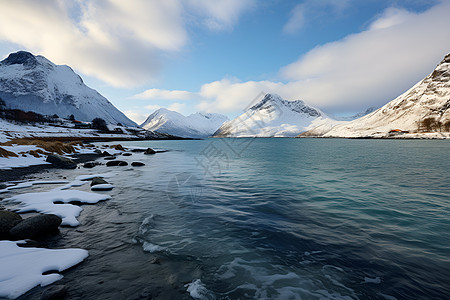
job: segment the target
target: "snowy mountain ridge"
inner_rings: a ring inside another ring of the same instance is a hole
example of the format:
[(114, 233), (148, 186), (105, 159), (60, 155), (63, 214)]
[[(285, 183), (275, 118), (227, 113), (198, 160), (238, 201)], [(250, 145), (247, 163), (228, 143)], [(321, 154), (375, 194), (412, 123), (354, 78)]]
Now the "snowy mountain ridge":
[(56, 65), (42, 56), (37, 56), (25, 51), (20, 51), (15, 53), (11, 53), (7, 58), (0, 62), (0, 98), (4, 100), (8, 108), (35, 112), (47, 115), (57, 114), (63, 118), (73, 114), (78, 121), (90, 121), (97, 117), (104, 119), (107, 123), (114, 124), (120, 123), (129, 126), (138, 126), (116, 108), (104, 97), (96, 91), (86, 86), (80, 76), (75, 73), (68, 65)]
[(384, 137), (390, 134), (413, 134), (418, 136), (434, 132), (444, 135), (450, 131), (450, 54), (449, 52), (431, 74), (398, 97), (377, 110), (361, 118), (348, 122), (343, 122), (331, 128), (317, 127), (301, 135), (302, 136), (345, 137)]
[(174, 111), (169, 110), (164, 108), (160, 108), (147, 117), (147, 118), (140, 126), (145, 129), (187, 138), (205, 138), (211, 136), (222, 124), (228, 120), (228, 117), (219, 114), (209, 113), (201, 113), (199, 112), (186, 116)]
[(304, 101), (300, 100), (290, 101), (283, 99), (278, 95), (274, 94), (266, 94), (263, 99), (248, 109), (242, 114), (236, 118), (223, 124), (214, 135), (216, 137), (293, 137), (306, 130), (313, 124), (319, 122), (325, 122), (331, 119), (320, 110), (307, 105)]

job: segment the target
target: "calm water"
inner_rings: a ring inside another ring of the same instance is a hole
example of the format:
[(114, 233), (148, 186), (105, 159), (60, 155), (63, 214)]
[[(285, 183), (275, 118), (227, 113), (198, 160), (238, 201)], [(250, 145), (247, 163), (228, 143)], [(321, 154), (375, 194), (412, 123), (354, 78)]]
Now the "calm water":
[[(126, 142), (121, 144), (171, 150), (148, 157), (139, 153), (123, 158), (129, 161), (140, 160), (148, 164), (143, 168), (97, 167), (93, 170), (58, 171), (47, 176), (67, 176), (69, 180), (79, 174), (119, 170), (119, 174), (109, 180), (117, 187), (110, 193), (114, 199), (94, 206), (85, 206), (80, 219), (83, 225), (75, 229), (63, 229), (61, 238), (49, 241), (54, 246), (76, 246), (90, 250), (89, 260), (65, 274), (62, 282), (68, 284), (73, 299), (83, 298), (110, 299), (149, 297), (157, 299), (189, 299), (188, 287), (207, 299), (450, 299), (450, 141), (307, 139), (210, 139), (199, 141), (162, 141)], [(161, 264), (150, 262), (157, 257)]]

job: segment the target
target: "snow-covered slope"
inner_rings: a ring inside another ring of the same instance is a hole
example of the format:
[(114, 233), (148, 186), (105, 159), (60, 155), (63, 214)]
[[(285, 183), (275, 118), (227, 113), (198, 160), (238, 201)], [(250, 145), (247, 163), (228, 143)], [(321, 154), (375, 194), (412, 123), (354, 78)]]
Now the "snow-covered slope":
[(140, 126), (145, 129), (187, 138), (203, 138), (211, 136), (222, 124), (228, 120), (226, 116), (218, 114), (206, 113), (197, 113), (185, 116), (177, 112), (162, 108), (152, 113)]
[(0, 98), (4, 100), (8, 108), (35, 112), (47, 115), (56, 114), (61, 117), (66, 117), (73, 114), (78, 121), (92, 121), (95, 117), (103, 118), (107, 123), (114, 124), (120, 123), (127, 126), (136, 126), (138, 125), (129, 119), (105, 98), (96, 91), (86, 86), (80, 77), (68, 66), (54, 64), (42, 56), (35, 56), (28, 52), (21, 51), (10, 54), (7, 58), (0, 62)]
[(321, 122), (326, 122), (331, 120), (323, 112), (307, 105), (301, 100), (290, 101), (286, 100), (275, 94), (266, 94), (262, 100), (247, 110), (241, 115), (234, 119), (223, 124), (215, 134), (214, 137), (293, 137), (306, 130), (314, 123)]
[[(408, 131), (412, 137), (419, 137), (429, 131), (448, 131), (445, 125), (450, 121), (450, 54), (448, 54), (432, 73), (403, 94), (374, 112), (356, 120), (342, 123), (328, 130), (323, 131), (323, 128), (315, 128), (305, 134), (309, 136), (340, 137), (384, 137), (392, 130), (398, 129), (404, 132)], [(424, 128), (423, 120), (431, 118), (443, 126), (439, 128)]]

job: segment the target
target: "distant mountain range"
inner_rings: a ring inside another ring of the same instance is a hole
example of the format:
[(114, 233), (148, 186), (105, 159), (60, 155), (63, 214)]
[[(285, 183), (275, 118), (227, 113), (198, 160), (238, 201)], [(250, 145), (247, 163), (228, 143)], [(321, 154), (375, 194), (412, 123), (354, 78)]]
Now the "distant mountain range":
[(226, 116), (218, 114), (208, 113), (197, 113), (185, 116), (177, 112), (162, 108), (152, 113), (140, 126), (145, 129), (187, 138), (205, 138), (211, 136), (225, 122), (229, 120)]
[(328, 121), (332, 122), (332, 119), (319, 110), (306, 104), (301, 100), (290, 101), (286, 100), (275, 94), (266, 94), (262, 100), (248, 109), (242, 114), (236, 118), (223, 124), (215, 133), (213, 137), (293, 137), (304, 131), (316, 122), (324, 122)]
[(104, 119), (107, 123), (112, 124), (120, 123), (125, 126), (137, 126), (137, 124), (128, 118), (104, 97), (96, 91), (86, 86), (80, 76), (75, 73), (69, 66), (61, 65), (56, 65), (42, 56), (35, 56), (28, 52), (20, 51), (15, 53), (11, 53), (7, 58), (0, 62), (0, 97), (9, 109), (20, 109), (26, 111), (32, 111), (46, 115), (56, 114), (64, 119), (71, 115), (81, 121), (91, 121), (97, 117)]
[(383, 137), (391, 133), (395, 134), (402, 133), (414, 133), (450, 131), (450, 54), (447, 54), (441, 62), (430, 75), (415, 85), (409, 90), (392, 101), (375, 111), (365, 116), (350, 122), (342, 122), (334, 126), (325, 126), (321, 125), (302, 134), (303, 137), (310, 136), (335, 137)]

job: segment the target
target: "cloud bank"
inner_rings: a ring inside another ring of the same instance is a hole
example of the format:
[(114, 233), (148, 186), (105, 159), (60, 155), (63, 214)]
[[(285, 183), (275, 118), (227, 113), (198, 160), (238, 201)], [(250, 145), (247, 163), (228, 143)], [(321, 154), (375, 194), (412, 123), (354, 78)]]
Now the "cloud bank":
[(37, 54), (41, 54), (58, 64), (68, 64), (87, 75), (93, 76), (114, 86), (121, 87), (139, 86), (154, 80), (160, 73), (165, 58), (182, 50), (189, 40), (186, 24), (189, 15), (197, 17), (209, 24), (209, 28), (218, 30), (232, 27), (242, 13), (251, 7), (253, 0), (221, 0), (212, 2), (204, 0), (192, 0), (188, 1), (176, 0), (153, 1), (139, 0), (103, 0), (81, 1), (46, 0), (39, 1), (29, 0), (16, 0), (12, 1), (0, 0), (0, 9), (2, 13), (0, 20), (0, 41), (13, 43)]

